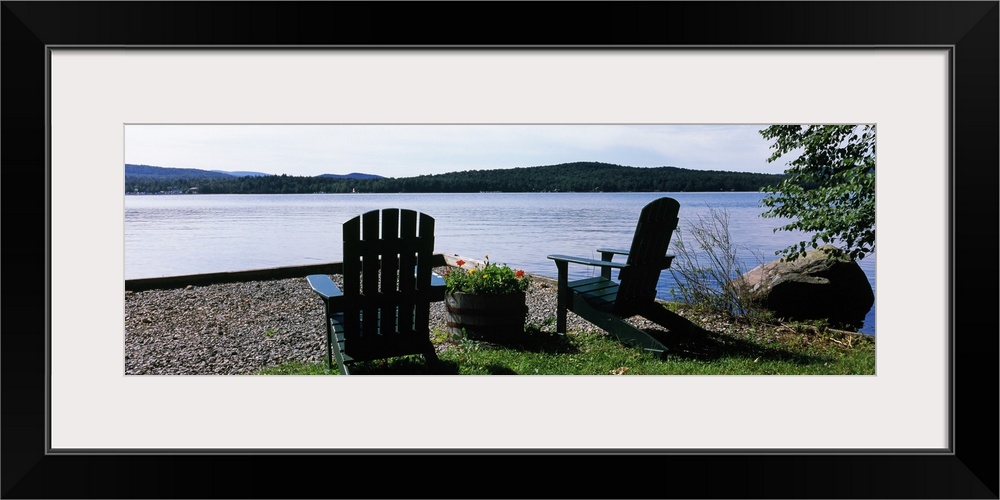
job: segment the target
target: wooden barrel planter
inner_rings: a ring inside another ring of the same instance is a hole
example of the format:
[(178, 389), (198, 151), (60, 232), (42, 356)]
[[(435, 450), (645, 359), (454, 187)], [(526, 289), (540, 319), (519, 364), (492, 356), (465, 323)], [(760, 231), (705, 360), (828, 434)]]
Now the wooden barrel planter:
[(498, 342), (517, 339), (523, 336), (527, 313), (526, 292), (500, 295), (484, 294), (469, 294), (460, 292), (446, 293), (445, 300), (448, 316), (447, 327), (452, 335), (468, 338)]

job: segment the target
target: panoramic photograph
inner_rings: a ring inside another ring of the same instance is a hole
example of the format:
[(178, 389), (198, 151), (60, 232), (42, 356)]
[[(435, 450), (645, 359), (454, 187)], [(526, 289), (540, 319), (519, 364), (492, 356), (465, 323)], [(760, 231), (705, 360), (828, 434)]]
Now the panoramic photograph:
[(726, 124), (704, 125), (597, 124), (409, 125), (191, 125), (126, 124), (124, 128), (124, 373), (135, 375), (876, 375), (875, 128), (874, 124)]

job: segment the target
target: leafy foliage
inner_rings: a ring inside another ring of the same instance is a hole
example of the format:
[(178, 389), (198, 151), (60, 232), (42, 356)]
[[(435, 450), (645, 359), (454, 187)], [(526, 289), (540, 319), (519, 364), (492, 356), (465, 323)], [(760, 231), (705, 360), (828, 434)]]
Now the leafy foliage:
[[(516, 271), (505, 264), (501, 265), (488, 261), (488, 256), (484, 266), (472, 269), (456, 268), (450, 268), (445, 275), (446, 291), (449, 293), (458, 292), (474, 294), (488, 294), (505, 295), (526, 291), (530, 283), (530, 279), (522, 269)], [(457, 265), (464, 266), (464, 261), (459, 260)]]
[(771, 146), (773, 153), (767, 160), (772, 163), (787, 154), (798, 152), (798, 156), (788, 163), (787, 177), (778, 184), (766, 187), (762, 191), (770, 194), (761, 202), (768, 209), (762, 214), (766, 217), (789, 218), (793, 221), (774, 230), (799, 231), (814, 233), (808, 242), (803, 241), (777, 252), (789, 260), (805, 255), (808, 245), (815, 250), (821, 243), (839, 246), (831, 257), (847, 254), (852, 258), (860, 260), (875, 250), (875, 125), (774, 125), (760, 131), (762, 137), (776, 141)]

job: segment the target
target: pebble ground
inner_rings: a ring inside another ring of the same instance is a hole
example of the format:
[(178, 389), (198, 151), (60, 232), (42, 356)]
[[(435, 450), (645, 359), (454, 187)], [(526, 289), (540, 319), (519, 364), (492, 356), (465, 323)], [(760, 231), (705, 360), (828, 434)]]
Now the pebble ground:
[[(131, 375), (143, 374), (166, 375), (219, 375), (252, 374), (264, 368), (290, 362), (313, 363), (325, 362), (325, 328), (322, 302), (309, 286), (305, 278), (218, 284), (172, 289), (125, 292), (125, 373)], [(528, 316), (527, 324), (548, 331), (555, 331), (556, 298), (554, 281), (535, 277), (527, 293)], [(447, 313), (443, 301), (431, 305), (431, 331), (446, 330)], [(568, 327), (569, 331), (597, 330), (592, 324), (569, 312)], [(340, 285), (340, 275), (333, 279)]]

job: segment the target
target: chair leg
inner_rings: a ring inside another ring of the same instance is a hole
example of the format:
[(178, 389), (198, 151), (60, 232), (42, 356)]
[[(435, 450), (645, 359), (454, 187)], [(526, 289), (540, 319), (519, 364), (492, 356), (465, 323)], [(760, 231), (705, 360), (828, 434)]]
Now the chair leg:
[(565, 334), (567, 329), (567, 311), (564, 305), (559, 304), (557, 307), (556, 333), (561, 334)]
[(341, 375), (348, 375), (347, 360), (343, 351), (341, 342), (344, 332), (342, 315), (335, 315), (328, 323), (327, 350), (327, 359), (328, 369), (333, 369), (333, 361), (335, 360)]
[(557, 295), (556, 334), (565, 334), (567, 329), (568, 287), (568, 263), (563, 261), (556, 261), (558, 274), (557, 285)]
[(441, 373), (442, 364), (432, 344), (423, 354), (425, 361), (431, 373)]
[(644, 331), (632, 325), (623, 319), (613, 316), (608, 316), (602, 321), (596, 324), (622, 342), (655, 354), (662, 357), (666, 355), (668, 350), (667, 347)]
[(333, 369), (332, 349), (332, 345), (334, 341), (332, 329), (328, 326), (327, 328), (326, 357), (328, 371)]
[(584, 319), (597, 326), (624, 343), (655, 354), (662, 357), (666, 355), (668, 350), (666, 346), (646, 332), (629, 323), (620, 317), (591, 307), (584, 301), (579, 301), (575, 307), (575, 312)]
[(347, 365), (348, 364), (346, 360), (342, 351), (341, 352), (338, 345), (336, 352), (334, 351), (337, 367), (341, 375), (349, 375), (350, 371)]
[(654, 303), (640, 311), (640, 315), (653, 322), (671, 331), (678, 333), (698, 333), (702, 329), (695, 324), (683, 317), (667, 309), (660, 304)]

